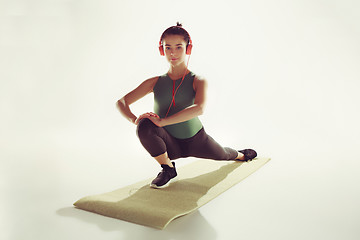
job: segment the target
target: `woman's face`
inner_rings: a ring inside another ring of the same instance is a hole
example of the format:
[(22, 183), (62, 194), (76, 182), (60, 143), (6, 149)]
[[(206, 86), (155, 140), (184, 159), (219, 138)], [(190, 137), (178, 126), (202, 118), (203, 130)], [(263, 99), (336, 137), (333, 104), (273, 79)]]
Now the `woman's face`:
[(186, 43), (183, 36), (179, 35), (167, 35), (163, 40), (163, 44), (166, 58), (171, 65), (176, 66), (180, 64), (185, 63), (184, 62), (186, 58)]

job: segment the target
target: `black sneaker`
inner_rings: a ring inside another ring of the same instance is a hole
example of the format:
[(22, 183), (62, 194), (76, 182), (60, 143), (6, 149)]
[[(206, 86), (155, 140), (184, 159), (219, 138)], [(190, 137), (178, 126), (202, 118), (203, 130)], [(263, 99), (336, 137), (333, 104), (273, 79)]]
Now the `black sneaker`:
[(256, 151), (251, 149), (245, 149), (243, 150), (237, 151), (243, 153), (245, 157), (245, 159), (241, 161), (250, 161), (256, 157), (257, 155)]
[(170, 166), (163, 164), (160, 166), (163, 168), (162, 170), (155, 179), (151, 182), (150, 186), (154, 188), (163, 188), (168, 186), (170, 182), (170, 180), (176, 177), (177, 176), (176, 167), (175, 169), (175, 164), (173, 161), (173, 168), (170, 167)]

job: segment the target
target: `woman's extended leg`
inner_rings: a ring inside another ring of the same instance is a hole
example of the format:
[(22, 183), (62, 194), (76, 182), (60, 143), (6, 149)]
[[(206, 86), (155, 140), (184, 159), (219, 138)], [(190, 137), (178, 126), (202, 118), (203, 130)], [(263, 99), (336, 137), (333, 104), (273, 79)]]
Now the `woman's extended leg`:
[(188, 150), (186, 154), (189, 156), (191, 156), (216, 160), (245, 160), (245, 156), (244, 154), (233, 149), (228, 147), (223, 147), (218, 143), (202, 129), (189, 141), (185, 142), (188, 146), (187, 148)]

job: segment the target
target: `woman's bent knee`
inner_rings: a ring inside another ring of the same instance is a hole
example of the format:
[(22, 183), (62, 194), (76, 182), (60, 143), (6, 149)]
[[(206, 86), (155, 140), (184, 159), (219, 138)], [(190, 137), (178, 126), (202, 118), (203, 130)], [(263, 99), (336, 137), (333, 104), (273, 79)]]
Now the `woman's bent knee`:
[(156, 125), (149, 119), (145, 118), (141, 120), (140, 120), (137, 126), (137, 135), (140, 139), (141, 138), (152, 135), (155, 133)]

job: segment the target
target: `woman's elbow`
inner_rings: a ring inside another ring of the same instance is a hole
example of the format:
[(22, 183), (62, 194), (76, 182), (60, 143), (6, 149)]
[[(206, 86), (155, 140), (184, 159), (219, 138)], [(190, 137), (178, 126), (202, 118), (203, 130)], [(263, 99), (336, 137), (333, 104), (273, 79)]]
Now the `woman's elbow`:
[(122, 98), (116, 101), (116, 107), (120, 110), (123, 106), (124, 108), (125, 102), (124, 98)]
[(117, 100), (115, 104), (117, 108), (119, 108), (121, 103), (121, 99), (120, 99), (118, 100)]

